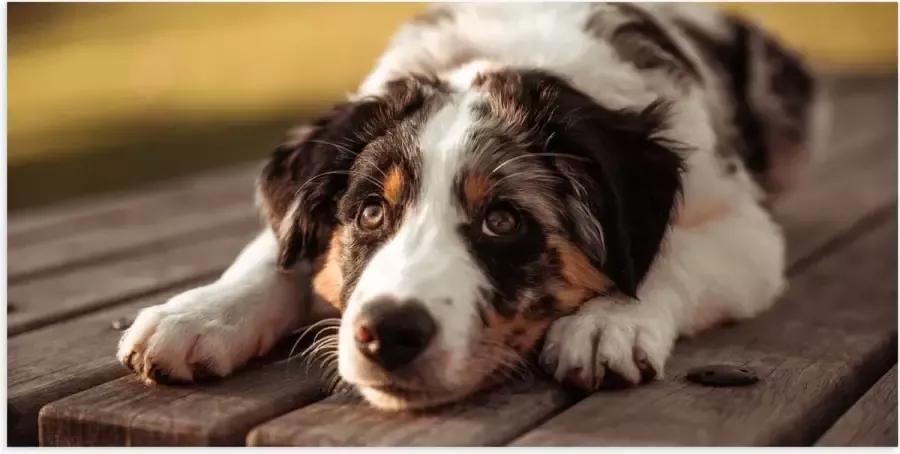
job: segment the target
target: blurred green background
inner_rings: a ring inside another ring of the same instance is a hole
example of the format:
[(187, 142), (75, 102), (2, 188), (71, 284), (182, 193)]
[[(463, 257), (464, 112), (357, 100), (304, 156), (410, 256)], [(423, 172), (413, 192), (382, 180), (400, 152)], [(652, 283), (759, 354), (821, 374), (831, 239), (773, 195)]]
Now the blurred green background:
[[(425, 6), (417, 3), (340, 3), (8, 3), (7, 96), (8, 208), (16, 210), (106, 191), (126, 189), (212, 167), (261, 159), (283, 136), (285, 130), (352, 92), (371, 67), (394, 29)], [(897, 3), (729, 3), (716, 6), (751, 16), (809, 57), (823, 71), (896, 73), (897, 65)]]

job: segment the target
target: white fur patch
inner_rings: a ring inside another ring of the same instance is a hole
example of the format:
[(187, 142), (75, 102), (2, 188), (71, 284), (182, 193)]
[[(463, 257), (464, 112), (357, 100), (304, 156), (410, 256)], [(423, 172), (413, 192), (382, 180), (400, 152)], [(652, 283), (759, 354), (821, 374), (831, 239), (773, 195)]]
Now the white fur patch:
[(272, 232), (267, 229), (261, 233), (241, 253), (235, 261), (216, 282), (179, 294), (165, 303), (142, 310), (120, 341), (117, 356), (123, 363), (133, 355), (132, 360), (138, 362), (144, 374), (154, 367), (177, 379), (190, 381), (199, 365), (220, 376), (227, 375), (253, 357), (267, 353), (276, 341), (298, 325), (304, 315), (302, 297), (306, 293), (303, 289), (302, 277), (278, 273), (275, 267), (278, 250), (278, 245)]
[(425, 124), (420, 134), (420, 146), (422, 163), (421, 186), (418, 199), (408, 207), (398, 230), (371, 258), (365, 267), (350, 297), (343, 317), (339, 350), (339, 371), (347, 381), (367, 381), (357, 363), (364, 360), (357, 352), (352, 337), (352, 327), (358, 314), (372, 301), (384, 296), (400, 300), (414, 299), (422, 303), (438, 325), (438, 335), (421, 357), (426, 363), (429, 357), (440, 357), (442, 372), (438, 379), (450, 387), (465, 379), (464, 362), (469, 355), (469, 344), (477, 319), (478, 290), (488, 284), (458, 232), (458, 226), (465, 220), (453, 193), (454, 180), (463, 163), (472, 122), (471, 95), (460, 95), (440, 110)]

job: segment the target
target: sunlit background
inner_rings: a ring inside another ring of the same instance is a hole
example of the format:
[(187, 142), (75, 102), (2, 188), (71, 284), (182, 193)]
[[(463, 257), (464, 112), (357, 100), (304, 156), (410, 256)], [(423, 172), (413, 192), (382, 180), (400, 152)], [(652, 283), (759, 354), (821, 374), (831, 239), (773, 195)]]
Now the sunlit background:
[[(14, 3), (8, 5), (8, 207), (12, 210), (43, 205), (101, 192), (125, 189), (205, 169), (259, 159), (282, 138), (284, 130), (351, 93), (374, 62), (394, 28), (423, 8), (424, 4), (150, 3), (38, 4)], [(895, 73), (897, 69), (897, 5), (885, 3), (729, 4), (717, 5), (752, 17), (803, 53), (822, 71)]]

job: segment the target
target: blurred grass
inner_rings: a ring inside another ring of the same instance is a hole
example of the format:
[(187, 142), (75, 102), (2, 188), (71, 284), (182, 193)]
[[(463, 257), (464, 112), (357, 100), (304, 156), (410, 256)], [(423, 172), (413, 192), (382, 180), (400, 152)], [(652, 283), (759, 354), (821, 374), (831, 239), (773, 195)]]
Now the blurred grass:
[[(11, 210), (134, 185), (233, 162), (262, 158), (290, 124), (299, 122), (351, 92), (371, 68), (395, 27), (425, 6), (421, 4), (275, 3), (14, 3), (8, 5), (7, 103), (8, 205)], [(896, 71), (896, 4), (728, 4), (722, 7), (754, 17), (824, 67), (866, 71)]]

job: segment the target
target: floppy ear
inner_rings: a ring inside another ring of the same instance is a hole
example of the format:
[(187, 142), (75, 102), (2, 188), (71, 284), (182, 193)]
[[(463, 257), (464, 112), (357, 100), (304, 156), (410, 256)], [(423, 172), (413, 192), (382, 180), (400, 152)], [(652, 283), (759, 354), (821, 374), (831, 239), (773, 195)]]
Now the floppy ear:
[(336, 212), (338, 200), (347, 186), (350, 170), (357, 156), (365, 146), (419, 108), (423, 102), (423, 95), (414, 81), (400, 80), (387, 84), (384, 94), (338, 105), (327, 114), (297, 130), (292, 139), (276, 148), (263, 168), (257, 182), (258, 200), (269, 225), (275, 233), (280, 245), (278, 267), (284, 271), (300, 260), (312, 261), (326, 252), (337, 221)]
[(655, 102), (641, 111), (609, 110), (599, 105), (586, 95), (576, 90), (563, 81), (545, 81), (540, 96), (544, 98), (542, 105), (557, 107), (548, 119), (551, 136), (548, 146), (555, 151), (586, 158), (582, 160), (558, 158), (557, 164), (572, 184), (572, 194), (567, 208), (574, 219), (572, 229), (574, 238), (593, 265), (613, 281), (621, 292), (635, 298), (639, 285), (649, 270), (659, 251), (681, 188), (682, 159), (677, 146), (658, 137), (666, 117), (666, 105)]

